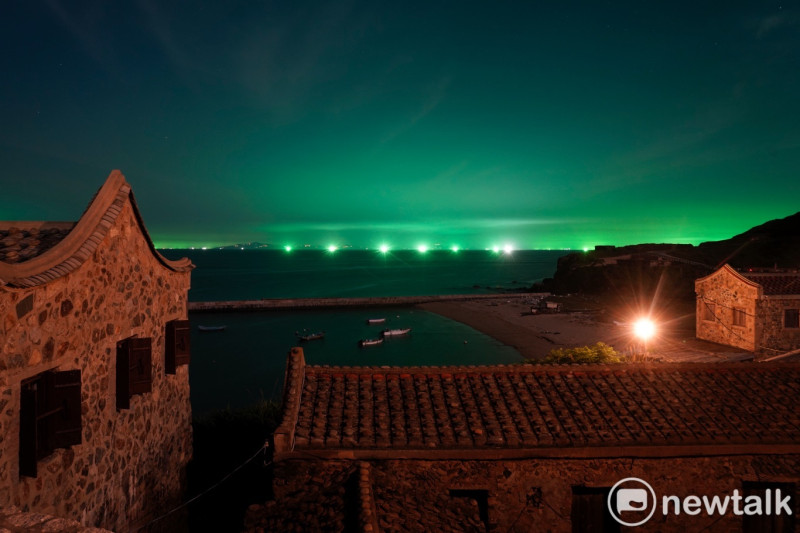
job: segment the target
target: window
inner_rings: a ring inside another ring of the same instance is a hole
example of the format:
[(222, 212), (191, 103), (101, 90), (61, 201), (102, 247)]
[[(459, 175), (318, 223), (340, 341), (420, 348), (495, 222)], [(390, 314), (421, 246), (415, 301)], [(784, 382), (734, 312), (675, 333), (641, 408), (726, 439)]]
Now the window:
[(613, 517), (608, 510), (607, 500), (611, 487), (596, 487), (574, 486), (572, 497), (571, 520), (573, 533), (585, 533), (592, 532), (615, 533), (620, 532), (620, 525)]
[(484, 489), (452, 489), (448, 492), (452, 498), (463, 498), (469, 500), (474, 500), (477, 506), (479, 514), (479, 518), (488, 531), (489, 527), (489, 519), (488, 515), (489, 507), (488, 505), (489, 491)]
[(800, 327), (800, 310), (796, 309), (784, 309), (784, 328), (796, 328)]
[(746, 313), (744, 309), (738, 308), (733, 308), (733, 326), (746, 327)]
[(117, 409), (128, 409), (130, 405), (130, 398), (134, 395), (150, 392), (152, 388), (151, 343), (151, 338), (142, 338), (130, 337), (117, 343), (117, 366), (116, 377), (117, 393), (116, 397)]
[(190, 363), (190, 325), (188, 320), (174, 320), (166, 323), (165, 345), (165, 374), (175, 374), (177, 366), (186, 365)]
[[(793, 483), (763, 482), (743, 482), (743, 499), (745, 506), (749, 496), (756, 497), (766, 506), (768, 501), (771, 505), (770, 513), (764, 507), (764, 513), (760, 515), (744, 515), (742, 529), (743, 533), (793, 533), (795, 529), (795, 517), (793, 513), (786, 513), (786, 509), (781, 509), (781, 514), (777, 513), (776, 505), (781, 500), (785, 500), (786, 496), (792, 496), (788, 503), (790, 508), (794, 511), (797, 498), (797, 486)], [(767, 500), (767, 491), (771, 492)], [(780, 490), (780, 498), (776, 492)]]
[(703, 320), (708, 321), (716, 321), (715, 312), (715, 304), (710, 303), (703, 301), (703, 305), (702, 314)]
[(20, 412), (20, 430), (19, 469), (21, 476), (37, 477), (37, 461), (53, 453), (55, 449), (80, 444), (82, 437), (81, 414), (81, 370), (47, 371), (25, 381), (21, 385)]

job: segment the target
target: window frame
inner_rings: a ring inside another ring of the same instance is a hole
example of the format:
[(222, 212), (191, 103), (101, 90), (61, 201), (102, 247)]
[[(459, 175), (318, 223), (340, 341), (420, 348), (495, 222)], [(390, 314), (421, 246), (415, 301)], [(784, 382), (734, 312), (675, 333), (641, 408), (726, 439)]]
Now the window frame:
[[(784, 316), (783, 325), (784, 329), (796, 329), (800, 328), (800, 309), (794, 308), (785, 308), (784, 311)], [(789, 319), (791, 315), (793, 318)]]
[(733, 326), (743, 328), (747, 326), (747, 314), (744, 308), (734, 307), (732, 310), (732, 322)]
[(130, 399), (135, 395), (141, 395), (152, 391), (152, 381), (153, 377), (152, 366), (152, 339), (148, 337), (140, 337), (132, 336), (117, 342), (116, 361), (116, 404), (117, 410), (130, 409)]
[(19, 476), (37, 477), (37, 462), (53, 454), (57, 448), (68, 448), (82, 443), (82, 417), (81, 394), (82, 386), (81, 373), (79, 369), (59, 371), (51, 369), (25, 379), (20, 384), (19, 460)]
[(717, 322), (716, 311), (716, 304), (703, 301), (702, 320), (708, 322)]
[(176, 370), (178, 366), (189, 365), (191, 357), (191, 332), (189, 320), (174, 320), (167, 322), (165, 328), (165, 374), (176, 374)]

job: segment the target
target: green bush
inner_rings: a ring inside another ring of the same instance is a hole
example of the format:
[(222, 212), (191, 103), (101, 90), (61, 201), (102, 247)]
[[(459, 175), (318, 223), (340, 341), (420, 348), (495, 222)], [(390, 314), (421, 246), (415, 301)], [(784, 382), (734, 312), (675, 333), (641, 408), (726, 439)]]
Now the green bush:
[(547, 356), (539, 362), (549, 364), (593, 363), (620, 363), (624, 362), (624, 358), (612, 347), (602, 342), (599, 342), (593, 345), (571, 348), (559, 348), (551, 350)]

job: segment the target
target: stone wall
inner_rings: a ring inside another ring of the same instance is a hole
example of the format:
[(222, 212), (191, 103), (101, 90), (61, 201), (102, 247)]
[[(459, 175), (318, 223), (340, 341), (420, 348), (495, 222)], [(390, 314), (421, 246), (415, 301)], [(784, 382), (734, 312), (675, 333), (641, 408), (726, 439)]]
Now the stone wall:
[[(696, 312), (696, 336), (700, 339), (741, 348), (750, 351), (756, 351), (760, 327), (757, 318), (756, 302), (759, 295), (758, 288), (729, 273), (724, 269), (696, 282), (697, 297)], [(745, 309), (746, 317), (745, 327), (733, 325), (733, 308)], [(705, 315), (709, 304), (714, 306), (714, 320), (708, 320)]]
[[(191, 456), (191, 414), (187, 365), (179, 367), (175, 375), (164, 375), (165, 324), (172, 319), (186, 319), (190, 274), (171, 271), (158, 261), (139, 226), (130, 202), (126, 203), (93, 255), (74, 271), (45, 284), (29, 289), (0, 288), (0, 434), (5, 435), (0, 445), (0, 507), (15, 506), (24, 511), (35, 511), (76, 520), (87, 526), (97, 526), (124, 532), (171, 508), (180, 499), (185, 481), (185, 467)], [(56, 451), (38, 462), (38, 477), (19, 476), (19, 407), (22, 381), (49, 369), (81, 371), (82, 444)], [(116, 342), (133, 335), (152, 338), (152, 392), (132, 397), (129, 410), (116, 411)]]
[[(724, 497), (737, 488), (741, 494), (743, 481), (793, 482), (797, 488), (800, 477), (800, 455), (753, 455), (713, 457), (579, 459), (534, 459), (479, 461), (373, 460), (369, 469), (375, 519), (378, 531), (405, 531), (426, 530), (426, 524), (437, 523), (452, 497), (450, 490), (487, 491), (489, 531), (570, 531), (573, 487), (610, 487), (626, 477), (637, 477), (650, 483), (656, 494), (658, 508), (643, 530), (652, 531), (742, 531), (742, 518), (731, 513), (722, 516), (663, 515), (661, 505), (662, 495)], [(313, 486), (330, 473), (334, 478), (351, 462), (342, 461), (286, 460), (276, 464), (272, 516), (280, 512), (282, 500)], [(268, 506), (265, 510), (251, 509), (248, 522), (251, 527), (269, 522), (259, 518), (270, 512)], [(310, 516), (325, 517), (326, 508), (315, 509), (311, 499), (304, 511)], [(790, 503), (796, 516), (800, 508), (796, 489)]]
[(789, 298), (773, 297), (758, 301), (757, 315), (759, 321), (762, 325), (758, 342), (760, 349), (770, 355), (774, 355), (774, 351), (782, 352), (800, 348), (800, 328), (784, 328), (784, 309), (800, 309), (800, 298)]

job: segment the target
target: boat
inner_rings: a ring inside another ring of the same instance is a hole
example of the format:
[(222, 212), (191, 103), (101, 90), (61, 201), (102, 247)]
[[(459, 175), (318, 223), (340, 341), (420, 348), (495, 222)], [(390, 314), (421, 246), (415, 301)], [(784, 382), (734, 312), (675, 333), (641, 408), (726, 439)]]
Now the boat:
[(227, 326), (226, 325), (214, 326), (208, 326), (198, 325), (197, 327), (199, 331), (210, 332), (219, 331), (223, 331), (225, 330)]
[(380, 338), (376, 339), (363, 339), (358, 342), (359, 347), (378, 345), (382, 344), (384, 339), (383, 338)]
[(374, 318), (366, 320), (369, 325), (385, 323), (386, 319), (387, 318)]
[(305, 334), (302, 335), (298, 332), (294, 332), (300, 341), (308, 341), (320, 339), (324, 338), (326, 332), (317, 332)]
[(411, 331), (411, 328), (407, 328), (403, 329), (387, 329), (382, 331), (381, 334), (382, 337), (393, 336), (401, 336), (407, 334)]

